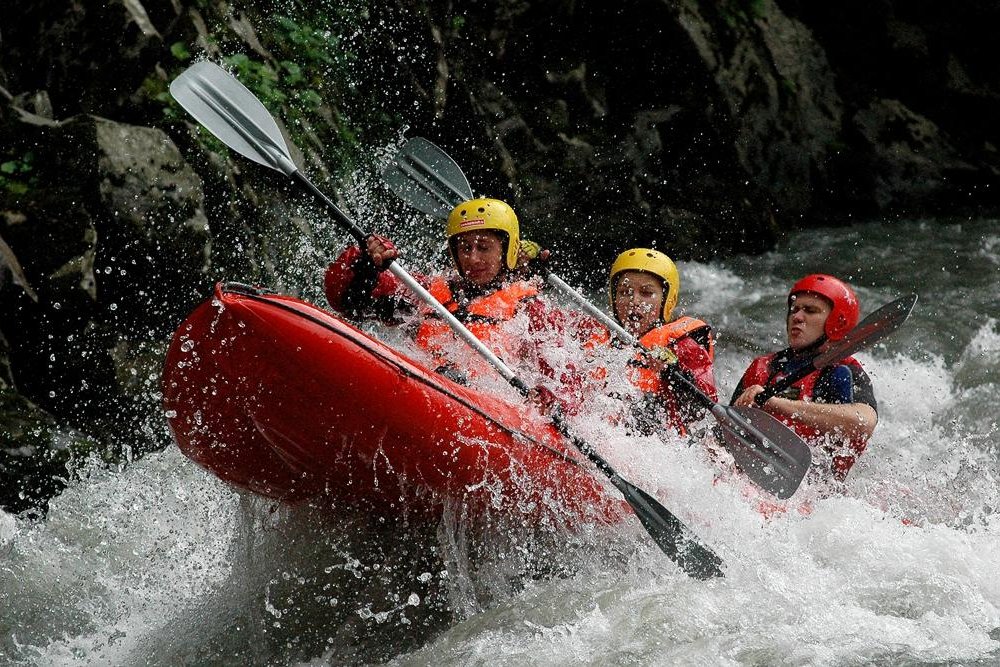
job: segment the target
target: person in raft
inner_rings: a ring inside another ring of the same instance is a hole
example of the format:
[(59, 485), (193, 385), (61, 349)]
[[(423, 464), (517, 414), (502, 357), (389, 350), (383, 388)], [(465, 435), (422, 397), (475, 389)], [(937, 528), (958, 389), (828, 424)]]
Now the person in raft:
[(680, 278), (675, 263), (662, 252), (645, 248), (632, 248), (621, 253), (611, 266), (608, 282), (610, 306), (615, 319), (646, 348), (648, 352), (638, 352), (629, 362), (627, 377), (639, 389), (641, 398), (632, 409), (633, 428), (644, 434), (658, 432), (665, 426), (676, 433), (685, 434), (691, 424), (704, 416), (704, 408), (685, 386), (678, 382), (667, 366), (673, 366), (712, 400), (717, 400), (717, 391), (713, 372), (714, 338), (710, 326), (700, 319), (684, 316), (671, 320), (679, 298)]
[[(527, 334), (555, 325), (561, 314), (540, 298), (540, 285), (525, 265), (530, 261), (546, 259), (549, 252), (526, 240), (522, 243), (517, 216), (510, 206), (498, 199), (480, 198), (461, 203), (450, 212), (445, 229), (449, 253), (454, 263), (457, 275), (440, 275), (420, 280), (433, 297), (441, 303), (478, 338), (504, 361), (522, 358), (537, 361), (538, 347), (505, 330), (505, 325), (523, 313), (527, 314)], [(400, 311), (419, 308), (423, 315), (415, 333), (416, 343), (434, 357), (437, 371), (461, 382), (485, 372), (485, 363), (468, 353), (466, 344), (458, 342), (447, 323), (429, 308), (415, 303), (414, 299), (391, 273), (383, 271), (385, 265), (400, 255), (393, 243), (384, 236), (373, 235), (367, 238), (365, 249), (351, 245), (327, 268), (324, 284), (327, 298), (333, 309), (355, 319), (378, 319), (394, 323)], [(454, 363), (457, 356), (463, 363)]]
[[(768, 399), (763, 408), (795, 430), (812, 448), (817, 469), (812, 478), (843, 481), (859, 455), (864, 451), (877, 423), (877, 405), (870, 379), (859, 362), (852, 357), (813, 373), (794, 384), (784, 392)], [(735, 388), (731, 403), (737, 406), (753, 406), (755, 397), (768, 386), (807, 364), (831, 342), (841, 339), (858, 323), (859, 303), (853, 290), (845, 283), (831, 275), (811, 274), (796, 282), (788, 293), (786, 323), (788, 348), (754, 359)]]

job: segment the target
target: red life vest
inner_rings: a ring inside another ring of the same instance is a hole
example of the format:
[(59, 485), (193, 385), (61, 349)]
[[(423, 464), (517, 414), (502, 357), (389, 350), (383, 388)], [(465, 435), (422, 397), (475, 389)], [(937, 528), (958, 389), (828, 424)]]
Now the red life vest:
[[(850, 469), (867, 446), (867, 439), (856, 437), (847, 441), (845, 447), (838, 448), (824, 439), (822, 431), (782, 414), (772, 415), (790, 427), (812, 447), (821, 447), (831, 455), (831, 465), (835, 478), (841, 481), (845, 479)], [(744, 374), (740, 386), (745, 388), (757, 384), (766, 387), (775, 383), (785, 377), (784, 372), (772, 375), (771, 362), (778, 353), (773, 353), (756, 358)], [(815, 387), (822, 371), (818, 370), (791, 385), (785, 392), (777, 396), (796, 400), (813, 401)], [(862, 370), (861, 364), (852, 357), (840, 361), (840, 365), (848, 365)]]
[[(437, 276), (428, 287), (428, 291), (453, 314), (479, 339), (496, 354), (502, 358), (504, 352), (510, 352), (508, 343), (501, 331), (503, 323), (512, 319), (520, 310), (524, 302), (538, 296), (538, 287), (532, 281), (519, 281), (511, 283), (491, 293), (474, 298), (464, 307), (457, 302), (447, 280)], [(414, 339), (418, 345), (431, 353), (441, 365), (445, 365), (444, 350), (455, 342), (455, 337), (449, 325), (428, 308)]]

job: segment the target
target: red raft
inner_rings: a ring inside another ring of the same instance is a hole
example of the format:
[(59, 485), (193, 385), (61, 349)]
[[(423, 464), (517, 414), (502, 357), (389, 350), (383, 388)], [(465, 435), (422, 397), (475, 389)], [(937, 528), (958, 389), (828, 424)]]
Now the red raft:
[(627, 511), (623, 501), (608, 490), (601, 475), (545, 419), (524, 407), (465, 387), (435, 373), (325, 311), (293, 297), (232, 283), (216, 285), (214, 296), (199, 306), (177, 329), (167, 355), (163, 379), (164, 405), (174, 438), (184, 454), (226, 482), (274, 499), (300, 501), (320, 496), (375, 511), (439, 510), (446, 503), (458, 503), (475, 513), (490, 509), (516, 512), (526, 520), (571, 524), (618, 521)]

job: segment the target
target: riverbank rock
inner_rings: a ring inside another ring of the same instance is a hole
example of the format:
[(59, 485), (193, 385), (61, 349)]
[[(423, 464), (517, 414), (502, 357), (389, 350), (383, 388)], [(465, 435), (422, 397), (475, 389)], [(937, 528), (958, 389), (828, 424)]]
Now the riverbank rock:
[[(123, 124), (92, 116), (77, 116), (61, 123), (21, 113), (17, 119), (8, 119), (6, 135), (18, 137), (6, 149), (31, 167), (22, 174), (25, 187), (6, 191), (0, 235), (19, 264), (21, 280), (9, 280), (0, 290), (1, 329), (8, 345), (9, 378), (28, 403), (12, 398), (8, 405), (36, 405), (47, 414), (58, 415), (69, 428), (107, 440), (150, 427), (158, 383), (158, 357), (144, 359), (143, 350), (161, 348), (175, 321), (183, 316), (182, 307), (206, 291), (209, 246), (200, 179), (181, 157), (174, 143), (160, 130)], [(43, 439), (50, 426), (14, 429), (8, 418), (5, 445), (26, 453), (20, 438)]]

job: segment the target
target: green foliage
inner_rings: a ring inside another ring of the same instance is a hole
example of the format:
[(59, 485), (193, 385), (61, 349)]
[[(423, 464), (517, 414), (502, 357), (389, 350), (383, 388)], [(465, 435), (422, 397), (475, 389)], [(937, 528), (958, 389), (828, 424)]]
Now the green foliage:
[[(343, 173), (355, 170), (363, 143), (382, 140), (400, 125), (399, 119), (382, 105), (373, 105), (361, 98), (357, 87), (359, 78), (366, 73), (357, 50), (366, 48), (364, 22), (368, 17), (365, 1), (359, 0), (320, 1), (288, 0), (273, 5), (265, 0), (247, 15), (267, 55), (248, 50), (245, 39), (233, 34), (226, 17), (218, 15), (218, 7), (201, 7), (208, 30), (208, 37), (225, 56), (220, 63), (245, 85), (284, 126), (292, 142), (299, 146), (321, 147), (327, 152), (323, 160), (337, 172)], [(141, 87), (144, 97), (160, 108), (164, 121), (187, 120), (187, 116), (169, 93), (168, 84), (199, 56), (193, 43), (178, 41), (169, 45), (169, 57), (161, 61), (165, 72), (151, 73)], [(200, 132), (199, 141), (205, 149), (226, 154), (224, 147), (206, 132)], [(354, 109), (358, 117), (349, 119), (344, 112), (345, 108)], [(458, 17), (453, 27), (459, 30), (465, 20)]]
[(152, 74), (144, 79), (139, 90), (143, 96), (162, 105), (162, 114), (165, 119), (171, 120), (175, 120), (180, 117), (180, 108), (169, 92), (168, 87), (168, 83), (159, 76)]
[(767, 17), (767, 0), (731, 0), (727, 2), (722, 2), (717, 5), (720, 16), (730, 28), (749, 25), (754, 21)]
[(34, 152), (28, 151), (19, 156), (9, 156), (10, 158), (0, 163), (0, 187), (12, 195), (21, 195), (25, 193), (35, 184), (34, 169), (33, 164), (35, 157)]
[[(356, 131), (339, 113), (337, 102), (353, 91), (350, 81), (357, 55), (345, 47), (341, 33), (356, 29), (357, 12), (341, 6), (332, 12), (321, 9), (298, 8), (302, 19), (282, 14), (273, 18), (273, 31), (267, 35), (269, 49), (275, 56), (274, 62), (256, 59), (245, 53), (238, 53), (224, 58), (224, 63), (243, 84), (254, 93), (269, 110), (283, 121), (293, 142), (299, 145), (315, 142), (303, 136), (304, 132), (330, 129), (337, 145), (326, 147), (334, 152), (333, 161), (343, 170), (353, 169), (354, 155), (360, 145)], [(329, 25), (328, 29), (316, 26)]]
[(191, 59), (191, 54), (187, 47), (187, 45), (182, 42), (175, 42), (170, 47), (170, 51), (172, 55), (177, 61), (186, 62)]
[(328, 31), (323, 31), (311, 26), (301, 24), (286, 16), (280, 16), (276, 18), (278, 29), (275, 34), (278, 44), (288, 51), (295, 53), (302, 62), (312, 65), (321, 64), (332, 65), (337, 62), (337, 52), (339, 51), (340, 37)]

